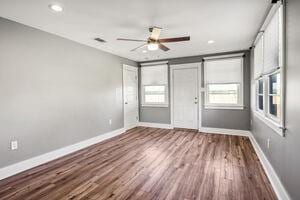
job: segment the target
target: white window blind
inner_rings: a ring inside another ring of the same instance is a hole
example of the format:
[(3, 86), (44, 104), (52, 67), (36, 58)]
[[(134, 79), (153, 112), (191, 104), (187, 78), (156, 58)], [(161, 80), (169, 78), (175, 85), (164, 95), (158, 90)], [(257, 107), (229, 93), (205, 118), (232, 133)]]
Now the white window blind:
[(279, 67), (280, 51), (280, 42), (279, 44), (280, 38), (280, 20), (280, 9), (279, 9), (275, 12), (274, 16), (271, 19), (264, 33), (264, 53), (263, 59), (264, 57), (264, 62), (263, 73), (267, 73), (271, 72), (275, 70)]
[(235, 57), (233, 58), (225, 58), (213, 60), (209, 60), (205, 61), (204, 66), (204, 74), (206, 91), (205, 96), (205, 108), (231, 109), (243, 109), (243, 57)]
[[(256, 84), (256, 91), (255, 95), (256, 99), (255, 112), (256, 116), (281, 135), (284, 135), (285, 120), (283, 113), (284, 113), (284, 108), (283, 104), (284, 100), (284, 93), (283, 91), (285, 83), (283, 78), (284, 76), (284, 66), (283, 62), (284, 58), (284, 32), (285, 30), (283, 25), (284, 21), (283, 8), (282, 2), (281, 1), (273, 5), (261, 29), (264, 30), (263, 39), (260, 39), (255, 46), (254, 51), (254, 77)], [(261, 63), (263, 61), (262, 70), (261, 68)], [(261, 62), (261, 56), (261, 54), (263, 59)], [(260, 51), (262, 47), (263, 52)], [(261, 40), (263, 45), (260, 44)]]
[(241, 56), (237, 58), (231, 58), (215, 60), (211, 60), (205, 61), (204, 67), (205, 75), (205, 79), (206, 83), (238, 83), (242, 82), (242, 64), (243, 60)]
[(168, 65), (158, 65), (154, 66), (149, 66), (141, 67), (141, 79), (142, 85), (167, 85), (168, 83)]
[(147, 66), (141, 67), (141, 76), (142, 98), (142, 106), (160, 107), (164, 107), (168, 106), (168, 65), (166, 64), (161, 64), (163, 65)]
[(263, 64), (264, 66), (263, 59), (263, 42), (264, 38), (262, 35), (256, 44), (254, 50), (254, 77), (255, 79), (261, 76), (263, 72)]

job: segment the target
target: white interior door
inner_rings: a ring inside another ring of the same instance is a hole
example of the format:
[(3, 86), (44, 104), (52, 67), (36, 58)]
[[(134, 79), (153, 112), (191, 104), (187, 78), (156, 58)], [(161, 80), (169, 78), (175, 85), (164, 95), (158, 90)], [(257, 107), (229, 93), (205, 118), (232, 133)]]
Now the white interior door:
[(134, 127), (137, 126), (138, 120), (139, 122), (138, 111), (138, 71), (137, 67), (127, 66), (129, 65), (124, 65), (123, 68), (123, 79), (124, 109), (124, 125), (125, 129), (129, 129)]
[(172, 70), (173, 74), (172, 80), (173, 78), (173, 127), (179, 128), (198, 129), (198, 102), (199, 104), (198, 95), (198, 67), (193, 67), (191, 68), (179, 68), (177, 69), (175, 68)]

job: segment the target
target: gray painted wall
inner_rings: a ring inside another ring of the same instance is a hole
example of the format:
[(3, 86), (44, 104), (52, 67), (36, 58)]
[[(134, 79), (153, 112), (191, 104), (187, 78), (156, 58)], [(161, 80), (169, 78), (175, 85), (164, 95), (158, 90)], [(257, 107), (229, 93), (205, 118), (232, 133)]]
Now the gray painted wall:
[[(6, 166), (92, 137), (123, 127), (122, 77), (122, 64), (137, 65), (137, 63), (85, 46), (63, 38), (4, 19), (0, 18), (0, 125), (0, 132), (1, 136), (0, 145), (0, 167)], [(19, 149), (15, 151), (10, 151), (10, 144), (11, 140), (19, 140)], [(111, 126), (107, 123), (110, 118), (113, 122)]]
[[(300, 158), (299, 154), (300, 150), (300, 106), (299, 102), (300, 96), (299, 92), (300, 82), (300, 65), (299, 67), (300, 59), (300, 28), (299, 24), (300, 16), (300, 0), (287, 0), (286, 17), (286, 77), (287, 81), (286, 90), (286, 126), (287, 128), (286, 137), (282, 137), (267, 126), (259, 119), (254, 116), (252, 116), (253, 123), (252, 132), (259, 144), (273, 166), (290, 195), (292, 199), (296, 200), (300, 199), (300, 171), (299, 173), (300, 165)], [(267, 150), (267, 139), (270, 138), (270, 148)]]
[[(233, 110), (211, 109), (205, 109), (202, 104), (202, 126), (204, 127), (223, 128), (245, 130), (250, 130), (250, 51), (239, 51), (237, 52), (231, 52), (214, 54), (197, 56), (178, 58), (169, 59), (169, 65), (201, 62), (204, 57), (209, 56), (213, 56), (244, 52), (246, 56), (244, 60), (244, 98), (245, 110)], [(160, 123), (171, 124), (170, 113), (170, 107), (166, 108), (142, 107), (140, 105), (140, 121), (145, 122)], [(202, 97), (202, 102), (204, 102), (203, 99)], [(203, 65), (202, 70), (203, 72)]]

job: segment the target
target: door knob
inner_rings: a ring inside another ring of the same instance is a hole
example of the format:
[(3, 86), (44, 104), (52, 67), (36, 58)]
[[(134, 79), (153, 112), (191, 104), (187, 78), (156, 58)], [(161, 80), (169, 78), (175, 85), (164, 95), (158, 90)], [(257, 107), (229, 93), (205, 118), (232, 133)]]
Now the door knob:
[(128, 104), (128, 102), (125, 102), (125, 104)]

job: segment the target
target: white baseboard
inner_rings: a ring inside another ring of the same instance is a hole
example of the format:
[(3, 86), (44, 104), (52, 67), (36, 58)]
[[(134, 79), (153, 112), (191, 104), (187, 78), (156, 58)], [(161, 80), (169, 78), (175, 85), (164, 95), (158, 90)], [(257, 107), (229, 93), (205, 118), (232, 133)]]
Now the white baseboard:
[(289, 200), (291, 199), (278, 176), (273, 167), (263, 152), (253, 135), (250, 131), (243, 130), (225, 129), (213, 128), (203, 127), (198, 130), (201, 132), (210, 133), (221, 134), (232, 135), (245, 136), (249, 138), (256, 153), (263, 167), (266, 174), (269, 179), (272, 186), (279, 200)]
[(269, 161), (260, 147), (256, 140), (252, 134), (251, 135), (250, 133), (249, 138), (262, 165), (265, 171), (276, 194), (278, 199), (281, 200), (289, 200), (292, 198), (290, 198), (288, 193), (284, 187), (282, 183), (270, 162)]
[(125, 130), (126, 129), (122, 128), (106, 133), (100, 135), (80, 142), (61, 148), (41, 155), (25, 160), (9, 166), (2, 168), (0, 168), (0, 180), (1, 180), (29, 169), (40, 165), (61, 157), (79, 150), (100, 142), (105, 140), (116, 136), (121, 134), (125, 132)]
[(227, 129), (218, 128), (202, 127), (200, 129), (199, 127), (199, 132), (209, 133), (220, 134), (231, 135), (244, 136), (248, 136), (252, 133), (250, 131), (246, 130)]
[[(19, 173), (29, 169), (48, 162), (58, 158), (74, 152), (92, 145), (121, 134), (125, 132), (125, 128), (121, 128), (86, 140), (45, 154), (35, 157), (29, 159), (0, 169), (0, 180)], [(200, 132), (231, 135), (248, 136), (264, 169), (279, 200), (289, 200), (291, 199), (288, 194), (278, 176), (271, 164), (267, 158), (258, 144), (256, 140), (250, 131), (243, 130), (227, 129), (212, 128), (206, 127), (201, 127), (199, 130)], [(146, 122), (139, 122), (138, 125), (141, 126), (160, 128), (171, 129), (173, 128), (171, 124), (150, 123)]]
[(138, 126), (141, 126), (150, 127), (157, 128), (172, 129), (173, 129), (173, 126), (170, 124), (153, 123), (145, 122), (140, 122), (139, 121)]

